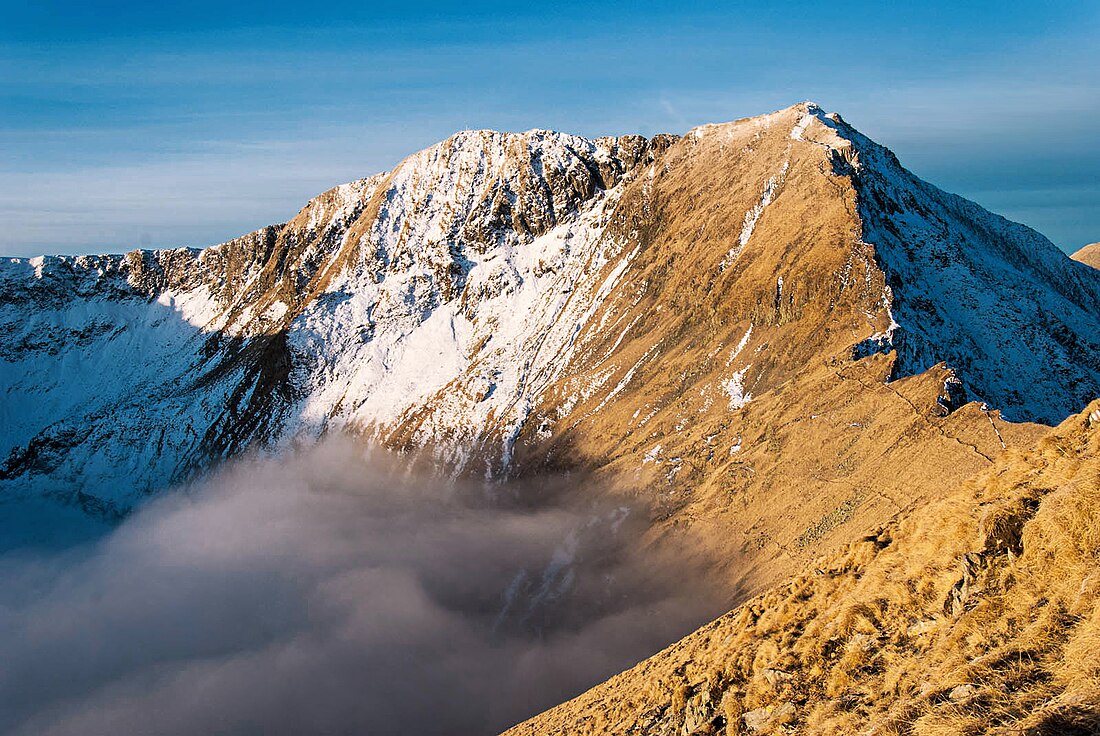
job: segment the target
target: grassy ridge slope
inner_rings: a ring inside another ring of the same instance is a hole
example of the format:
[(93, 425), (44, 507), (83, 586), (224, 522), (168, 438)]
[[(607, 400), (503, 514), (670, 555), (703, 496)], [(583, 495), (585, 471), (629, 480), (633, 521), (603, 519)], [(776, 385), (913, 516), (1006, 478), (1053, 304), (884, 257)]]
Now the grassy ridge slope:
[(1084, 413), (1071, 417), (1028, 450), (1009, 449), (994, 464), (926, 506), (902, 514), (883, 529), (814, 564), (806, 572), (753, 599), (644, 662), (576, 698), (513, 728), (508, 734), (740, 734), (744, 733), (1005, 734), (1086, 734), (1100, 730), (1100, 401), (1096, 401)]

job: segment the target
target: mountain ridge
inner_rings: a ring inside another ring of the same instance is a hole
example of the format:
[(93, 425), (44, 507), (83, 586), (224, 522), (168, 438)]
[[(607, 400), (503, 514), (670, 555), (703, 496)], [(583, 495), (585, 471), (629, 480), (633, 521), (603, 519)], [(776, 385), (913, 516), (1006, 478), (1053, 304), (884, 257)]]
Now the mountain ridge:
[(507, 731), (507, 735), (583, 733), (662, 734), (904, 733), (1093, 734), (1100, 725), (1096, 656), (1100, 635), (1095, 568), (1100, 429), (1100, 399), (1053, 430), (1031, 448), (1009, 450), (990, 466), (917, 512), (901, 514), (850, 545), (813, 561), (807, 568), (606, 682)]
[[(0, 486), (6, 494), (48, 493), (103, 513), (123, 513), (148, 494), (235, 454), (349, 430), (401, 451), (423, 454), (447, 472), (497, 477), (592, 467), (618, 478), (626, 493), (642, 493), (669, 525), (692, 509), (692, 495), (754, 458), (753, 437), (767, 447), (797, 426), (779, 403), (784, 392), (835, 392), (842, 403), (893, 401), (875, 385), (918, 386), (908, 420), (923, 437), (957, 424), (973, 462), (986, 462), (1001, 444), (1033, 436), (1032, 430), (974, 408), (959, 414), (962, 388), (1012, 414), (1051, 420), (1097, 389), (1095, 331), (1090, 325), (1100, 281), (1023, 226), (1011, 225), (904, 175), (894, 157), (815, 105), (804, 103), (769, 115), (694, 129), (683, 137), (587, 139), (536, 130), (521, 134), (463, 132), (408, 158), (393, 170), (327, 190), (288, 221), (204, 250), (137, 251), (118, 257), (11, 259), (0, 263), (5, 378), (9, 384)], [(1022, 329), (1038, 336), (1053, 312), (1062, 340), (1034, 337), (1052, 360), (1032, 360), (1005, 347)], [(966, 298), (982, 288), (1000, 294), (1011, 288), (1033, 312), (1025, 314)], [(902, 503), (935, 487), (935, 474), (905, 490), (888, 482), (881, 490)], [(1019, 268), (1032, 268), (1050, 288), (1018, 289)], [(1010, 257), (978, 260), (1003, 233)], [(955, 277), (955, 292), (939, 293), (927, 284), (943, 273)], [(826, 513), (833, 496), (825, 480), (810, 480)], [(831, 429), (825, 447), (846, 443), (842, 425)], [(799, 539), (805, 530), (769, 528), (768, 534)], [(897, 217), (919, 199), (922, 209), (908, 222)], [(978, 312), (994, 315), (988, 335)], [(925, 412), (950, 413), (929, 424)], [(916, 283), (915, 301), (901, 292)]]
[[(1017, 457), (1100, 393), (1100, 271), (1071, 260), (1039, 234), (928, 184), (903, 168), (892, 153), (811, 102), (765, 115), (695, 128), (684, 135), (588, 139), (538, 130), (515, 134), (467, 130), (407, 158), (393, 170), (328, 189), (287, 220), (210, 248), (0, 260), (0, 379), (8, 389), (0, 411), (0, 504), (42, 496), (115, 520), (169, 486), (186, 484), (231, 458), (320, 442), (330, 434), (350, 434), (445, 476), (481, 479), (486, 494), (512, 492), (500, 481), (568, 477), (603, 503), (641, 515), (638, 545), (681, 560), (732, 607), (769, 590), (824, 557), (846, 554), (881, 527), (948, 504), (966, 480)], [(567, 563), (551, 570), (564, 586), (572, 571)]]

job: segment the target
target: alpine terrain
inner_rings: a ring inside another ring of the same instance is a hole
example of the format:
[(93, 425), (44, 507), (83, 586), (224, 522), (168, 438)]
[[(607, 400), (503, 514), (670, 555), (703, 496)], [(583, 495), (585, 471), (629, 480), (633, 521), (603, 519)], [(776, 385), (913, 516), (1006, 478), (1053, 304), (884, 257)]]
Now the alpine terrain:
[[(676, 552), (737, 610), (633, 670), (524, 726), (516, 733), (731, 733), (806, 728), (819, 732), (936, 733), (945, 716), (980, 707), (985, 724), (1008, 692), (1022, 694), (1003, 710), (1005, 723), (1024, 722), (1029, 708), (1077, 708), (1080, 682), (1098, 683), (1095, 668), (1054, 662), (1097, 652), (1092, 497), (1096, 492), (1095, 433), (1083, 411), (1100, 395), (1100, 279), (1094, 245), (1070, 259), (1041, 235), (916, 178), (892, 153), (815, 104), (804, 103), (767, 115), (693, 129), (683, 136), (583, 138), (539, 129), (520, 134), (465, 130), (389, 170), (317, 195), (294, 218), (214, 247), (0, 261), (0, 499), (49, 498), (106, 518), (121, 518), (148, 497), (247, 451), (273, 453), (338, 432), (364, 438), (446, 475), (497, 481), (567, 473), (647, 514), (644, 544)], [(1042, 646), (1022, 643), (1030, 625), (1053, 639)], [(933, 668), (951, 672), (953, 689), (930, 682)]]

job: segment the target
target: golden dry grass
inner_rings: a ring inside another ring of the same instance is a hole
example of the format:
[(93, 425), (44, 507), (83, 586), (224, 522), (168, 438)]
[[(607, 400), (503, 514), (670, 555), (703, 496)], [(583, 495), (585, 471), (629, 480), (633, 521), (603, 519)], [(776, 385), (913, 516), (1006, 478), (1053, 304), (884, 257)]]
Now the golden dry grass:
[(1100, 427), (1090, 425), (1086, 412), (1068, 420), (1029, 450), (1010, 450), (993, 466), (951, 489), (941, 499), (910, 510), (876, 533), (814, 563), (808, 571), (751, 600), (650, 659), (569, 702), (512, 729), (511, 734), (619, 733), (624, 734), (856, 733), (930, 736), (944, 734), (1089, 734), (1100, 728)]
[(1096, 268), (1100, 268), (1100, 243), (1095, 243), (1085, 246), (1072, 255), (1073, 259)]

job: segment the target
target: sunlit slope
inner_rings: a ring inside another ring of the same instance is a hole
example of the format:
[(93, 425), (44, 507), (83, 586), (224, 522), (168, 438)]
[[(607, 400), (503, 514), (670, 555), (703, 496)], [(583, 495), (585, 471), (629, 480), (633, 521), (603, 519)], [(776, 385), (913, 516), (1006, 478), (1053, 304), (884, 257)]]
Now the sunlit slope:
[(509, 734), (737, 734), (741, 733), (1010, 734), (1086, 734), (1100, 730), (1100, 442), (1100, 400), (1083, 413), (1070, 418), (1028, 450), (1009, 450), (991, 467), (944, 493), (941, 499), (912, 510), (840, 552), (816, 560), (804, 573), (749, 601), (648, 660), (571, 701), (514, 728)]
[(1095, 268), (1100, 268), (1100, 243), (1095, 243), (1085, 246), (1072, 255), (1072, 259), (1091, 266)]

